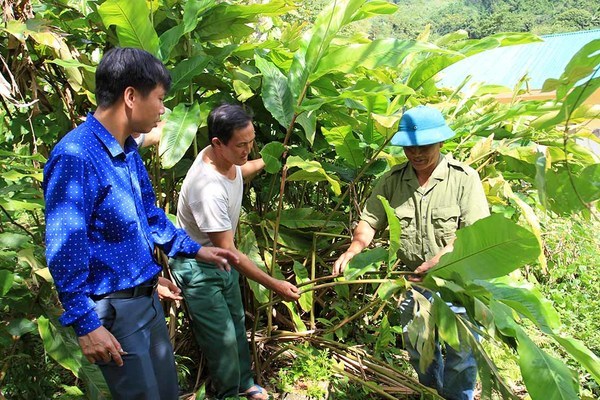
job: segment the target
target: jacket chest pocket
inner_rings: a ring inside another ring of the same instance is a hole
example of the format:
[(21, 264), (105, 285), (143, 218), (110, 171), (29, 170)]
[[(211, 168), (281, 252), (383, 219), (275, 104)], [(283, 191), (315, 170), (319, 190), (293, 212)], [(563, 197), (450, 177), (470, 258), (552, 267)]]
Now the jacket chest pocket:
[(459, 221), (461, 213), (459, 205), (451, 205), (453, 206), (439, 207), (432, 210), (432, 221), (434, 228), (436, 238), (442, 238), (449, 239), (454, 237), (455, 233), (459, 226)]
[(402, 206), (395, 208), (395, 216), (400, 220), (401, 230), (400, 239), (406, 239), (414, 237), (416, 233), (416, 213), (415, 209), (411, 207)]

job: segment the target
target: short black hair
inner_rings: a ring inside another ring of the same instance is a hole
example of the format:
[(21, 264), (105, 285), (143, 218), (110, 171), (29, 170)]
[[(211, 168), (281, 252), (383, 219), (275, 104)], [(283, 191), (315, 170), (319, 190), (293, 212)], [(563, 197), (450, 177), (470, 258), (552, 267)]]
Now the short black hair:
[(211, 144), (213, 138), (217, 138), (226, 145), (233, 135), (235, 130), (244, 128), (251, 122), (253, 117), (251, 111), (246, 111), (241, 105), (229, 104), (225, 103), (218, 106), (211, 111), (208, 117), (207, 123), (208, 125), (208, 137)]
[(96, 88), (95, 93), (98, 107), (108, 107), (116, 103), (127, 87), (132, 87), (137, 90), (145, 97), (160, 84), (167, 92), (171, 85), (171, 76), (162, 62), (147, 51), (135, 48), (114, 48), (105, 53), (96, 70)]

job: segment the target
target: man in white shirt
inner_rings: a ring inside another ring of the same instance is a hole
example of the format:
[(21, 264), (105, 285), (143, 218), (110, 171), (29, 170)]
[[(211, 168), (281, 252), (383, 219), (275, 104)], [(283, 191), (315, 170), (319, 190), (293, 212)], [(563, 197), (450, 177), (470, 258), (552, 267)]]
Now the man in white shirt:
[(269, 398), (265, 390), (253, 382), (249, 348), (247, 341), (238, 272), (274, 291), (285, 300), (292, 301), (299, 298), (298, 289), (291, 283), (271, 277), (256, 266), (246, 255), (239, 252), (234, 244), (234, 236), (240, 213), (243, 190), (243, 179), (259, 172), (265, 166), (262, 159), (247, 161), (254, 142), (255, 134), (251, 116), (239, 105), (224, 104), (212, 110), (208, 118), (209, 145), (201, 151), (186, 176), (180, 192), (177, 215), (178, 223), (195, 240), (204, 246), (215, 246), (231, 250), (238, 255), (240, 262), (229, 272), (221, 270), (216, 266), (186, 258), (176, 258), (171, 260), (172, 271), (181, 288), (192, 315), (194, 335), (207, 360), (207, 365), (219, 399), (241, 395), (256, 400)]

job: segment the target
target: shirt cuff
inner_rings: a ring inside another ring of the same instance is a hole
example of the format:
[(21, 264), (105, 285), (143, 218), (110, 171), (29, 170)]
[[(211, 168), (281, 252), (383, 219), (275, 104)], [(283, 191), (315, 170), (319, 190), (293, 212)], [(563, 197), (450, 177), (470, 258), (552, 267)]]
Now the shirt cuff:
[(73, 323), (73, 327), (77, 336), (83, 336), (102, 326), (102, 324), (97, 314), (93, 309), (91, 311)]

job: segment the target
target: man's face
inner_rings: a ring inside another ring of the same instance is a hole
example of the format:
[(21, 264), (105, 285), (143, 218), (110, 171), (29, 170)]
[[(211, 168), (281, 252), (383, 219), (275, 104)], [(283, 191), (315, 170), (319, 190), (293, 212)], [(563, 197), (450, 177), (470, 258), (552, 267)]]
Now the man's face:
[(416, 172), (424, 172), (429, 170), (433, 171), (438, 163), (438, 159), (442, 145), (442, 142), (424, 146), (403, 146), (405, 154)]
[(236, 165), (244, 165), (248, 160), (248, 156), (253, 146), (255, 135), (255, 131), (252, 122), (249, 122), (246, 127), (235, 130), (230, 140), (226, 145), (219, 141), (218, 144), (220, 147), (222, 156), (229, 162)]
[(157, 85), (147, 96), (143, 96), (140, 92), (134, 89), (132, 94), (133, 98), (133, 105), (131, 109), (131, 121), (133, 125), (133, 131), (137, 133), (147, 133), (157, 126), (162, 114), (164, 114), (165, 110), (163, 102), (166, 92), (162, 86), (163, 85)]

